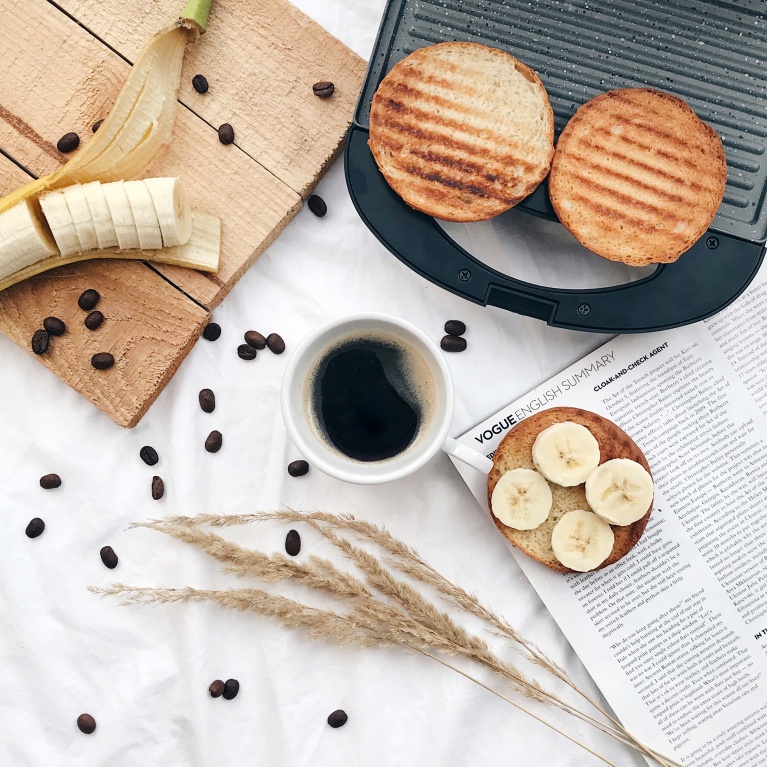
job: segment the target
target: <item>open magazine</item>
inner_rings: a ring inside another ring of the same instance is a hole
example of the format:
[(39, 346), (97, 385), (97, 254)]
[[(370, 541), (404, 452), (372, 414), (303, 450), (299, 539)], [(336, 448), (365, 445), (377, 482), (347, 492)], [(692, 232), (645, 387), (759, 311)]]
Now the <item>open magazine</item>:
[[(733, 305), (707, 322), (654, 334), (619, 336), (459, 437), (458, 441), (491, 457), (509, 427), (547, 407), (570, 406), (596, 411), (624, 429), (646, 454), (655, 482), (654, 509), (642, 540), (624, 559), (600, 572), (564, 575), (548, 569), (509, 545), (511, 551), (619, 718), (638, 738), (691, 767), (765, 767), (767, 761), (767, 380), (767, 267)], [(487, 514), (487, 477), (458, 461), (456, 467)]]

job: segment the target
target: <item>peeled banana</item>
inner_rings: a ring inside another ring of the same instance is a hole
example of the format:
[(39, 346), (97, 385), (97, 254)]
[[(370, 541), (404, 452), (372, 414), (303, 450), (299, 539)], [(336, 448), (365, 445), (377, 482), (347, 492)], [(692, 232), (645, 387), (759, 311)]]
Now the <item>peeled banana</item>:
[(545, 478), (535, 470), (518, 468), (504, 473), (495, 485), (491, 498), (491, 507), (493, 515), (508, 527), (519, 530), (529, 530), (537, 528), (548, 518), (553, 502), (551, 489)]
[(533, 445), (532, 456), (534, 464), (540, 473), (547, 479), (562, 486), (569, 487), (583, 483), (594, 469), (599, 465), (600, 457), (599, 443), (590, 431), (582, 425), (569, 421), (554, 424), (539, 433)]
[(585, 490), (587, 501), (594, 512), (609, 523), (620, 526), (632, 524), (644, 516), (652, 504), (654, 489), (652, 477), (641, 464), (629, 459), (614, 459), (605, 462), (592, 472), (586, 480)]
[(595, 569), (605, 561), (612, 551), (614, 543), (614, 534), (609, 524), (591, 511), (581, 510), (575, 510), (565, 513), (553, 528), (551, 541), (552, 549), (557, 560), (566, 567), (579, 572), (585, 572)]

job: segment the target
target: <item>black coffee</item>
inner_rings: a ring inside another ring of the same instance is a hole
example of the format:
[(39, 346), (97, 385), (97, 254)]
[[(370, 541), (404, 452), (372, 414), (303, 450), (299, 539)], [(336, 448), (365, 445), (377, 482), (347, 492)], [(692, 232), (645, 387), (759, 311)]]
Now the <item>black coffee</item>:
[(338, 451), (356, 460), (368, 462), (385, 460), (402, 452), (414, 441), (424, 419), (428, 396), (425, 365), (399, 343), (377, 338), (358, 338), (342, 342), (331, 350), (319, 363), (312, 384), (312, 405), (320, 430)]

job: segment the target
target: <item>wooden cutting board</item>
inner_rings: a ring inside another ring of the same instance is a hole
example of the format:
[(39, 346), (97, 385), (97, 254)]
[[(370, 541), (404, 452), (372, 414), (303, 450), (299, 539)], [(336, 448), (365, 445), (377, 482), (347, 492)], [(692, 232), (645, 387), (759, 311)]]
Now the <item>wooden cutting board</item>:
[[(222, 218), (222, 266), (215, 276), (165, 265), (123, 261), (90, 261), (46, 273), (0, 293), (0, 330), (122, 426), (134, 427), (165, 386), (208, 322), (212, 310), (298, 211), (325, 169), (339, 152), (352, 115), (366, 66), (363, 60), (285, 0), (214, 0), (207, 33), (186, 51), (173, 140), (144, 174), (182, 177), (194, 207)], [(0, 197), (35, 177), (50, 173), (69, 158), (56, 151), (56, 142), (65, 132), (76, 131), (84, 142), (92, 136), (91, 125), (107, 114), (138, 53), (149, 37), (175, 18), (184, 0), (56, 0), (2, 0), (0, 14), (3, 43), (0, 54)], [(53, 339), (51, 351), (39, 357), (31, 354), (30, 337), (49, 314), (67, 322), (67, 335)], [(98, 331), (85, 330), (76, 297), (87, 288), (95, 288), (103, 296), (99, 308), (107, 319)], [(111, 351), (117, 362), (109, 371), (95, 371), (89, 361), (97, 351)], [(235, 128), (235, 143), (226, 147), (217, 140), (217, 127), (227, 121)], [(329, 100), (314, 96), (311, 84), (323, 80), (335, 82), (335, 92)], [(196, 73), (203, 73), (211, 84), (207, 94), (196, 94), (190, 83)]]

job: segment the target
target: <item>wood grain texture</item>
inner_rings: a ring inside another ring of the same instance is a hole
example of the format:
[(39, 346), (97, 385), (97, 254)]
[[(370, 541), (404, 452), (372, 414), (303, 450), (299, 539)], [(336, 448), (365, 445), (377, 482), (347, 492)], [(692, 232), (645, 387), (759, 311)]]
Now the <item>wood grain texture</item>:
[[(352, 116), (366, 68), (366, 62), (286, 0), (214, 0), (206, 35), (186, 52), (179, 100), (216, 128), (226, 121), (235, 127), (235, 144), (303, 197), (307, 197), (322, 172), (339, 152)], [(179, 0), (101, 0), (58, 0), (59, 5), (132, 62), (150, 35), (175, 18), (182, 4)], [(319, 81), (333, 81), (336, 90), (330, 99), (320, 99), (313, 94), (312, 85)], [(204, 96), (195, 92), (190, 81), (197, 72), (205, 75), (211, 87)]]

